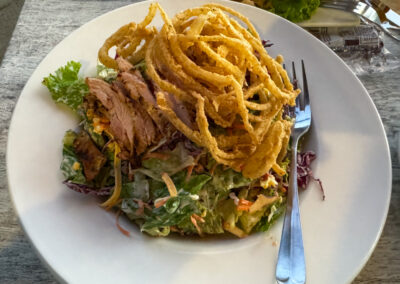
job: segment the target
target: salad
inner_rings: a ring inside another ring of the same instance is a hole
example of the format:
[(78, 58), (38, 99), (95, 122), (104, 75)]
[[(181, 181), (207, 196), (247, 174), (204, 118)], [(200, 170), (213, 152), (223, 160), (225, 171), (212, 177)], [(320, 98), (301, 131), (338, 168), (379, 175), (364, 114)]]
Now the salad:
[[(270, 73), (276, 72), (279, 89), (268, 90), (267, 85), (275, 84), (272, 80), (267, 84), (260, 81), (263, 73), (252, 76), (249, 65), (245, 65), (236, 78), (230, 76), (224, 88), (214, 88), (215, 80), (202, 74), (201, 85), (206, 91), (224, 95), (230, 105), (209, 100), (214, 112), (201, 104), (208, 100), (193, 91), (197, 85), (188, 79), (183, 62), (180, 66), (172, 62), (155, 61), (152, 51), (162, 60), (169, 57), (170, 48), (161, 50), (156, 47), (157, 41), (169, 43), (172, 34), (162, 33), (173, 27), (177, 39), (182, 34), (189, 34), (187, 28), (208, 36), (215, 31), (208, 28), (226, 17), (225, 13), (242, 16), (236, 12), (220, 5), (208, 5), (182, 12), (170, 20), (158, 4), (153, 2), (146, 17), (140, 24), (132, 23), (122, 27), (106, 41), (99, 51), (99, 60), (96, 77), (80, 77), (80, 62), (71, 61), (42, 80), (55, 102), (69, 107), (81, 119), (77, 129), (66, 131), (63, 141), (63, 157), (60, 168), (65, 178), (63, 183), (69, 188), (80, 193), (96, 195), (102, 200), (101, 206), (108, 210), (116, 210), (118, 228), (125, 234), (130, 234), (118, 224), (118, 216), (124, 215), (139, 226), (141, 231), (152, 236), (167, 236), (172, 233), (191, 235), (221, 234), (228, 232), (241, 238), (255, 232), (266, 231), (284, 212), (288, 183), (290, 128), (293, 121), (286, 110), (299, 91), (292, 86), (281, 66), (282, 58), (270, 59), (255, 31), (248, 21), (249, 32), (232, 23), (236, 30), (247, 35), (242, 41), (252, 42), (242, 46), (254, 60), (252, 64), (267, 64)], [(190, 60), (208, 72), (222, 73), (218, 60), (230, 66), (228, 60), (236, 60), (230, 45), (203, 45), (200, 36), (192, 37), (193, 45), (182, 40), (178, 45), (189, 53)], [(299, 153), (298, 184), (304, 188), (313, 177), (310, 166), (316, 155), (311, 152)], [(158, 9), (166, 22), (160, 32), (148, 26)], [(196, 46), (209, 50), (220, 50), (219, 57), (214, 56), (212, 60), (196, 53)], [(257, 119), (271, 113), (267, 106), (275, 108), (267, 125)], [(193, 96), (188, 99), (178, 95), (181, 90)], [(109, 48), (117, 46), (115, 56), (110, 55)], [(239, 91), (228, 84), (242, 83)], [(278, 100), (273, 97), (274, 93), (287, 95)], [(252, 94), (246, 96), (257, 82), (258, 86)], [(241, 100), (247, 109), (240, 109)], [(198, 21), (192, 19), (193, 15), (197, 16)], [(226, 113), (224, 106), (231, 110)], [(170, 85), (176, 88), (167, 90)]]

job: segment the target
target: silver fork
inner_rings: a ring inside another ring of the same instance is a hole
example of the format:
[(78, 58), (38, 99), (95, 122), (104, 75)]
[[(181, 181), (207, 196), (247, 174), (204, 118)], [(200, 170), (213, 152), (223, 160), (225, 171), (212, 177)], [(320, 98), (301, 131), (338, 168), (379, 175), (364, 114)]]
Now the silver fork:
[[(292, 129), (291, 140), (292, 138), (291, 151), (292, 157), (290, 171), (290, 177), (286, 209), (276, 269), (276, 279), (278, 284), (303, 284), (306, 280), (306, 269), (302, 234), (299, 207), (299, 203), (297, 179), (297, 147), (299, 139), (308, 131), (311, 123), (311, 108), (307, 81), (304, 63), (302, 59), (303, 91), (296, 99), (296, 106), (294, 110), (295, 114), (295, 122)], [(293, 82), (297, 83), (294, 61), (292, 63)]]
[(400, 41), (400, 35), (395, 34), (392, 30), (400, 31), (400, 27), (392, 25), (388, 20), (381, 22), (377, 12), (370, 6), (366, 4), (356, 0), (320, 0), (320, 7), (331, 8), (351, 12), (360, 16), (364, 20), (375, 25), (391, 37), (399, 41)]

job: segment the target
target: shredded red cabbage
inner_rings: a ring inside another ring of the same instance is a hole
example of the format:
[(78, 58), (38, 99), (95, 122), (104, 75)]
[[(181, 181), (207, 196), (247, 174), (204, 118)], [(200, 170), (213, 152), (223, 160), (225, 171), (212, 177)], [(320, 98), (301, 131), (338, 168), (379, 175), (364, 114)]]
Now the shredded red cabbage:
[(271, 40), (262, 40), (262, 44), (264, 48), (270, 47), (274, 44), (269, 41)]
[(304, 188), (306, 188), (310, 181), (310, 179), (318, 182), (323, 196), (323, 200), (325, 200), (325, 195), (321, 180), (314, 177), (310, 166), (311, 166), (312, 161), (316, 159), (316, 154), (312, 151), (305, 151), (307, 152), (298, 153), (297, 158), (297, 178), (298, 186)]
[(64, 184), (69, 188), (77, 192), (85, 194), (91, 194), (99, 196), (106, 196), (110, 195), (113, 188), (112, 186), (98, 189), (85, 185), (75, 183), (68, 181), (64, 181), (63, 184)]

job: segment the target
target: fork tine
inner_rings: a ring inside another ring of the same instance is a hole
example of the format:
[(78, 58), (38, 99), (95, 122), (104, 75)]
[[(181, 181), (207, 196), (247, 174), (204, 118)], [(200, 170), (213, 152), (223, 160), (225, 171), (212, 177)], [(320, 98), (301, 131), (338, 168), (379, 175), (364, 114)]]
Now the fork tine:
[(292, 73), (293, 79), (292, 77), (294, 87), (295, 89), (298, 88), (297, 76), (296, 75), (295, 69), (295, 65), (293, 61), (292, 62)]
[[(291, 106), (287, 106), (289, 116), (293, 118), (294, 116), (295, 118), (295, 107)], [(286, 66), (284, 62), (282, 65), (284, 70), (286, 71), (290, 79), (290, 76), (288, 70), (286, 70)]]
[[(292, 60), (292, 66), (293, 82), (294, 88), (297, 89), (298, 87), (298, 83), (296, 74), (295, 65), (295, 64)], [(296, 108), (300, 109), (300, 98), (301, 94), (299, 94), (296, 98)]]
[(301, 60), (302, 66), (302, 71), (303, 83), (303, 87), (304, 105), (305, 107), (310, 105), (309, 93), (307, 80), (305, 68), (304, 62), (305, 61)]

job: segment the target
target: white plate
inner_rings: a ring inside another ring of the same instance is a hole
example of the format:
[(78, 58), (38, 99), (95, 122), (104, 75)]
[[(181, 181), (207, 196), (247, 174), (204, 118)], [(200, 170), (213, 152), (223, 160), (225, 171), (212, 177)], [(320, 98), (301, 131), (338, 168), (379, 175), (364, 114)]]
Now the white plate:
[[(132, 224), (123, 224), (133, 232), (133, 238), (127, 238), (116, 229), (114, 216), (98, 207), (94, 198), (72, 192), (60, 183), (63, 179), (59, 170), (62, 136), (67, 129), (76, 127), (77, 122), (71, 113), (53, 103), (47, 91), (41, 84), (42, 78), (70, 60), (82, 61), (84, 74), (93, 75), (95, 71), (97, 52), (104, 40), (120, 26), (132, 20), (140, 21), (147, 12), (149, 2), (142, 2), (118, 9), (87, 23), (69, 36), (53, 49), (37, 68), (26, 85), (15, 109), (9, 133), (7, 160), (10, 191), (22, 225), (39, 254), (58, 277), (69, 283), (268, 283), (274, 283), (274, 274), (280, 236), (282, 219), (267, 233), (254, 235), (244, 239), (195, 240), (170, 238), (151, 238), (140, 234)], [(315, 175), (323, 180), (327, 198), (322, 203), (319, 188), (314, 184), (301, 194), (301, 215), (303, 227), (308, 283), (349, 283), (359, 272), (373, 251), (382, 230), (388, 209), (391, 189), (391, 171), (388, 145), (382, 124), (376, 109), (362, 84), (335, 54), (305, 31), (283, 19), (256, 8), (236, 3), (213, 0), (237, 9), (252, 20), (263, 39), (271, 40), (274, 44), (269, 50), (272, 55), (283, 54), (288, 62), (306, 60), (313, 107), (313, 126), (308, 147), (317, 151), (318, 159), (313, 166)], [(183, 9), (200, 5), (206, 1), (160, 0), (161, 4), (170, 16)], [(157, 26), (161, 23), (157, 17)]]

